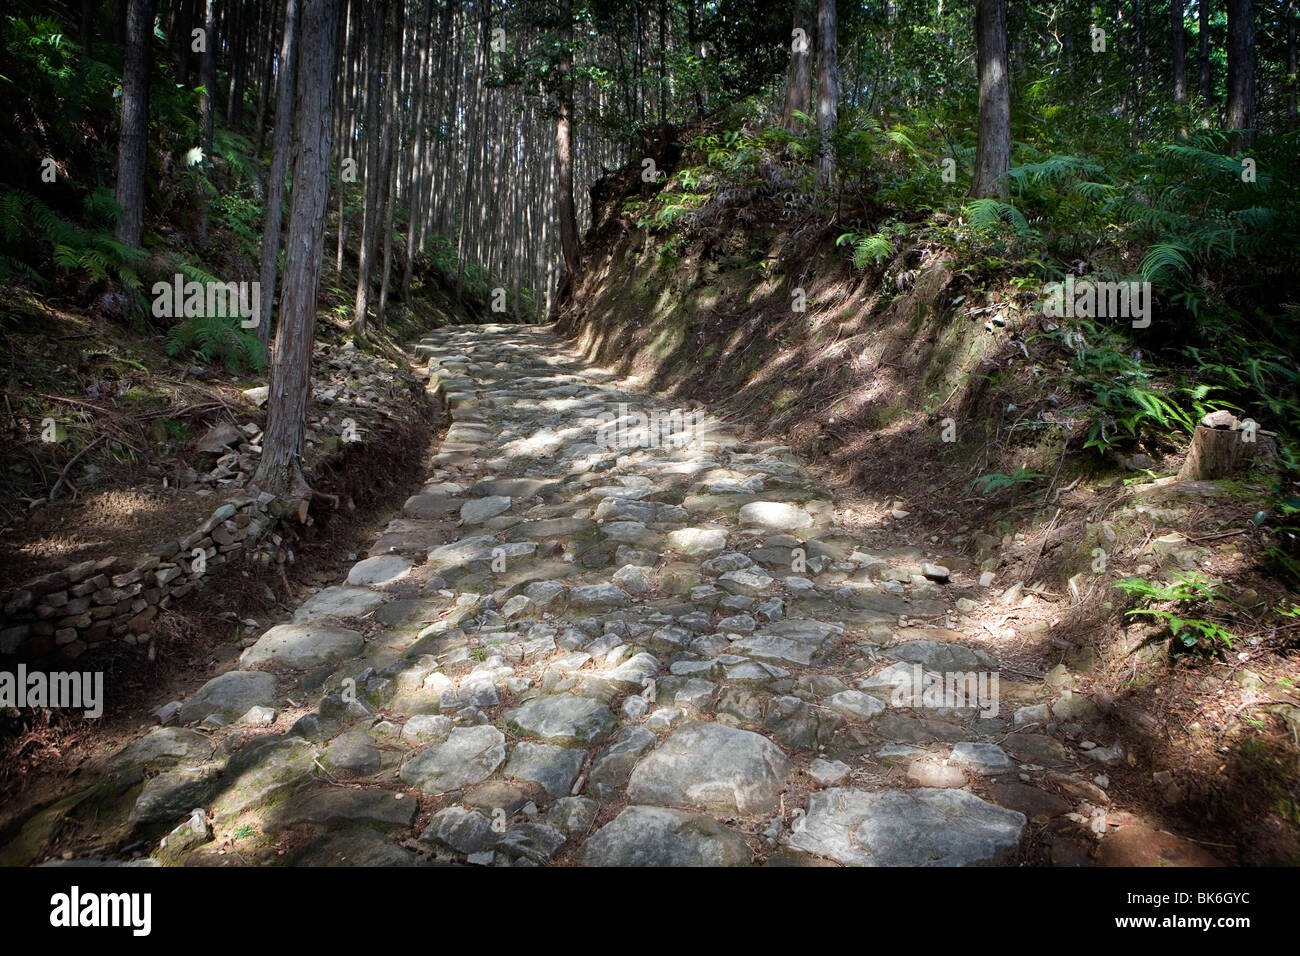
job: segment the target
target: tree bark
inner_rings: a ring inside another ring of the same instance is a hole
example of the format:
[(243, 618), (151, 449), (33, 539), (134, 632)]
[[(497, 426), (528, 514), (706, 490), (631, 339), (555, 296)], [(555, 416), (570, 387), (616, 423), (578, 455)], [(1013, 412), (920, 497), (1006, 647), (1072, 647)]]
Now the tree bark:
[(1208, 105), (1212, 100), (1212, 80), (1210, 70), (1209, 37), (1210, 33), (1210, 13), (1209, 0), (1197, 0), (1198, 8), (1199, 85), (1203, 99)]
[(561, 49), (558, 67), (558, 114), (556, 126), (556, 164), (558, 195), (557, 206), (562, 253), (567, 273), (571, 280), (576, 274), (579, 265), (578, 236), (573, 188), (572, 132), (571, 128), (572, 80), (571, 76), (572, 58), (571, 48), (573, 33), (571, 11), (571, 0), (560, 0), (560, 35)]
[(201, 122), (202, 148), (205, 166), (209, 161), (212, 150), (214, 130), (215, 89), (217, 80), (216, 69), (216, 49), (217, 37), (215, 0), (205, 0), (204, 33), (204, 48), (201, 58), (201, 81), (204, 91), (201, 101)]
[(323, 242), (329, 194), (332, 135), (332, 102), (335, 80), (339, 0), (302, 0), (300, 49), (294, 145), (293, 181), (282, 306), (271, 375), (268, 413), (261, 460), (252, 482), (258, 489), (280, 496), (310, 497), (311, 491), (302, 473), (302, 447), (310, 389), (311, 358), (318, 289), (323, 260)]
[(129, 0), (122, 92), (121, 127), (119, 139), (116, 196), (122, 215), (117, 230), (117, 237), (124, 243), (134, 248), (141, 247), (146, 186), (149, 109), (149, 76), (155, 0)]
[(976, 35), (979, 84), (979, 108), (977, 150), (973, 183), (969, 194), (977, 198), (1007, 198), (1008, 190), (1003, 178), (1010, 165), (1010, 95), (1007, 68), (1007, 44), (1005, 0), (976, 0)]
[(1255, 78), (1254, 0), (1228, 0), (1227, 93), (1225, 116), (1225, 130), (1244, 131), (1234, 138), (1240, 148), (1249, 148), (1253, 139)]
[(1171, 54), (1173, 69), (1173, 95), (1175, 105), (1181, 106), (1187, 102), (1186, 50), (1184, 20), (1184, 7), (1183, 0), (1171, 0)]
[(821, 145), (818, 180), (820, 184), (826, 186), (831, 183), (835, 162), (832, 138), (836, 130), (839, 94), (838, 38), (836, 0), (818, 0), (818, 86), (817, 122)]
[(403, 48), (405, 0), (394, 0), (393, 42), (389, 62), (387, 94), (385, 100), (381, 156), (381, 190), (382, 212), (378, 218), (383, 238), (380, 287), (376, 310), (376, 324), (380, 329), (384, 327), (392, 259), (392, 241), (395, 195), (395, 130), (393, 122), (398, 100), (397, 92), (400, 84), (398, 74)]
[[(800, 131), (800, 124), (793, 114), (797, 111), (809, 116), (811, 109), (811, 72), (813, 27), (808, 0), (795, 0), (792, 25), (791, 54), (787, 71), (786, 92), (781, 125), (791, 133)], [(796, 51), (794, 47), (795, 30), (802, 30), (804, 39), (802, 51)]]
[(374, 12), (371, 24), (367, 54), (366, 132), (367, 150), (365, 169), (365, 198), (354, 311), (354, 329), (358, 335), (366, 335), (370, 276), (377, 243), (379, 223), (378, 208), (381, 198), (380, 190), (381, 112), (381, 78), (384, 54), (384, 38), (383, 25), (388, 15), (384, 0), (380, 0), (379, 10)]
[(286, 0), (284, 28), (279, 59), (274, 124), (273, 152), (266, 195), (266, 214), (260, 264), (260, 307), (257, 337), (264, 347), (269, 343), (277, 276), (285, 183), (293, 127), (297, 48), (297, 24), (299, 13), (299, 0)]

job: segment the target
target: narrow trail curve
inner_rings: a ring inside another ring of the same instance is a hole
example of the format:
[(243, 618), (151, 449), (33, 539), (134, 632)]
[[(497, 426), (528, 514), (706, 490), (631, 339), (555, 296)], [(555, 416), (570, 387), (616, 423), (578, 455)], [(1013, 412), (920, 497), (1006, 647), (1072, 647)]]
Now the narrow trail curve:
[[(848, 865), (963, 865), (1017, 860), (1026, 830), (1025, 791), (1079, 758), (1024, 724), (1037, 708), (965, 706), (923, 695), (917, 676), (961, 675), (973, 693), (999, 664), (942, 624), (951, 614), (944, 569), (917, 564), (915, 549), (870, 553), (835, 523), (834, 505), (804, 462), (774, 442), (741, 443), (717, 419), (701, 414), (682, 447), (635, 430), (647, 421), (680, 430), (683, 418), (586, 365), (546, 328), (478, 325), (440, 330), (417, 347), (453, 420), (422, 489), (387, 530), (384, 553), (358, 562), (342, 584), (320, 591), (243, 653), (239, 668), (216, 677), (183, 704), (177, 727), (156, 728), (110, 760), (104, 780), (83, 797), (103, 805), (97, 837), (63, 849), (66, 856), (150, 854), (150, 862), (335, 865), (467, 861), (480, 864), (713, 865), (836, 863)], [(291, 705), (306, 711), (286, 733), (265, 733), (254, 725)], [(443, 544), (448, 518), (459, 518), (458, 540)], [(1058, 797), (1034, 787), (1038, 806)]]

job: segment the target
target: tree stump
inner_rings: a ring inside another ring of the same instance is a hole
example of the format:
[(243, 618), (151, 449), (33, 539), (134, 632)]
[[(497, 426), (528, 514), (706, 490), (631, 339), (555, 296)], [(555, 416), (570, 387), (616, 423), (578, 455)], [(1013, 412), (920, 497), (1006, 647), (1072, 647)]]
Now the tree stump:
[(1195, 430), (1186, 459), (1177, 477), (1181, 481), (1218, 480), (1257, 465), (1273, 465), (1277, 459), (1276, 441), (1272, 433), (1261, 431), (1250, 419), (1243, 423), (1227, 412), (1216, 412), (1205, 416)]

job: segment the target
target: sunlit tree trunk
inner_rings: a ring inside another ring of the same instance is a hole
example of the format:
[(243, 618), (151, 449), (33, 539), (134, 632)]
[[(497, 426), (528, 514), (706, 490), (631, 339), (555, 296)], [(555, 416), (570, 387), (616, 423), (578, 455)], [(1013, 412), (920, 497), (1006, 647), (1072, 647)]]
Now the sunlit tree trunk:
[(782, 126), (793, 133), (802, 130), (801, 123), (794, 117), (796, 111), (809, 116), (811, 109), (811, 73), (813, 29), (809, 0), (795, 0), (790, 45), (791, 52), (786, 81), (786, 92), (782, 117)]
[(123, 243), (136, 248), (141, 246), (145, 202), (149, 113), (149, 79), (154, 7), (154, 0), (129, 0), (123, 75), (121, 119), (118, 153), (116, 199), (122, 213), (116, 235)]
[(266, 214), (260, 262), (260, 319), (256, 334), (264, 346), (268, 343), (272, 324), (282, 221), (282, 211), (292, 134), (297, 52), (297, 25), (300, 0), (286, 0), (284, 28), (279, 58), (279, 72), (277, 83), (273, 152), (266, 194)]
[(337, 32), (340, 0), (301, 0), (301, 39), (294, 139), (294, 158), (284, 286), (268, 400), (268, 418), (263, 441), (263, 452), (252, 483), (260, 490), (280, 496), (305, 497), (312, 494), (302, 472), (302, 446), (309, 398), (312, 345), (329, 193), (332, 138), (332, 102), (335, 83)]
[(573, 163), (571, 133), (572, 84), (571, 70), (572, 62), (571, 46), (573, 33), (570, 0), (560, 0), (561, 31), (560, 40), (562, 47), (558, 68), (558, 114), (556, 126), (556, 185), (558, 192), (557, 212), (563, 259), (569, 278), (575, 277), (579, 263), (578, 236), (573, 190)]
[(818, 177), (820, 184), (830, 185), (834, 166), (833, 144), (831, 140), (837, 125), (839, 91), (838, 32), (836, 6), (835, 0), (818, 0), (818, 81), (817, 124), (822, 143)]
[(382, 147), (381, 128), (381, 81), (385, 43), (386, 0), (380, 0), (379, 9), (372, 12), (367, 50), (367, 83), (365, 117), (367, 146), (364, 176), (365, 197), (353, 321), (353, 327), (358, 335), (366, 335), (370, 277), (377, 243), (380, 220), (378, 207), (382, 199), (381, 186), (380, 152)]
[(1007, 44), (1005, 0), (976, 0), (976, 34), (979, 87), (978, 137), (974, 176), (970, 193), (975, 198), (1005, 197), (1009, 194), (1003, 178), (1010, 165), (1010, 94), (1007, 70)]

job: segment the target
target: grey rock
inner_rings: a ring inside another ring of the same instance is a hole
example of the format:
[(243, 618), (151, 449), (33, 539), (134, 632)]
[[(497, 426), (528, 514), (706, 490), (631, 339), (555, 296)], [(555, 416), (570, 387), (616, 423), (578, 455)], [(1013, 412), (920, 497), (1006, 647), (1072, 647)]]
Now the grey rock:
[(460, 853), (469, 854), (479, 853), (494, 845), (500, 837), (493, 829), (492, 821), (481, 812), (451, 805), (435, 814), (419, 839), (425, 842), (441, 844)]
[(242, 666), (249, 667), (264, 664), (278, 664), (299, 670), (305, 670), (327, 664), (331, 664), (357, 656), (364, 646), (364, 639), (359, 632), (317, 621), (304, 621), (278, 625), (266, 631), (256, 643), (244, 651), (240, 659)]
[(255, 671), (231, 671), (208, 680), (185, 704), (180, 711), (179, 722), (186, 724), (201, 720), (211, 714), (216, 714), (227, 722), (235, 720), (253, 706), (274, 704), (276, 697), (274, 676), (268, 673)]
[(981, 772), (998, 771), (1011, 769), (1013, 764), (1003, 749), (995, 744), (979, 742), (959, 742), (953, 745), (950, 757), (950, 762)]
[(586, 758), (586, 751), (559, 746), (521, 741), (514, 746), (504, 772), (509, 777), (537, 784), (553, 797), (567, 796)]
[(709, 809), (746, 814), (772, 812), (778, 805), (778, 799), (792, 766), (780, 748), (759, 734), (715, 723), (694, 722), (682, 726), (672, 733), (657, 750), (643, 758), (634, 769), (628, 784), (628, 798), (631, 802), (678, 806), (701, 806)]
[(552, 743), (568, 745), (588, 745), (602, 740), (615, 728), (617, 721), (607, 705), (600, 701), (564, 694), (536, 698), (519, 707), (505, 712), (505, 717), (515, 722), (527, 734)]
[(452, 730), (446, 741), (420, 752), (403, 764), (399, 776), (404, 783), (428, 793), (442, 793), (471, 786), (484, 780), (500, 767), (505, 760), (505, 736), (494, 727), (485, 724), (471, 727), (458, 727)]
[(587, 866), (649, 867), (722, 866), (744, 866), (752, 863), (752, 854), (744, 838), (709, 816), (650, 806), (630, 806), (587, 840), (582, 849), (581, 862)]
[(998, 862), (1017, 846), (1026, 818), (1020, 813), (998, 807), (964, 791), (939, 789), (886, 790), (872, 793), (836, 788), (811, 794), (806, 816), (789, 839), (789, 846), (854, 866), (962, 866)]

